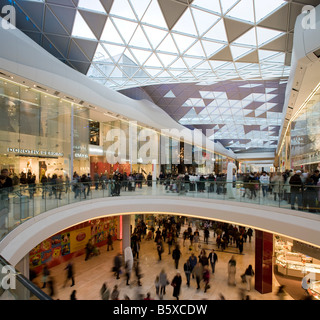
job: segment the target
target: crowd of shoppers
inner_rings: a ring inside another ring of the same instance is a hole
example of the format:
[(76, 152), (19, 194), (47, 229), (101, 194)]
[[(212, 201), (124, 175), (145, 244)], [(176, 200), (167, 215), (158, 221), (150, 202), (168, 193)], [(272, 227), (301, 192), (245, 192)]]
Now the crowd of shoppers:
[[(212, 173), (208, 175), (196, 174), (165, 174), (161, 172), (156, 181), (157, 185), (163, 186), (165, 192), (172, 192), (183, 193), (190, 192), (223, 194), (227, 193), (227, 184), (231, 182), (233, 187), (239, 186), (241, 192), (241, 196), (250, 200), (254, 200), (258, 197), (265, 198), (279, 202), (284, 201), (291, 205), (291, 209), (305, 210), (314, 213), (320, 213), (320, 189), (319, 170), (317, 169), (311, 172), (300, 170), (287, 170), (284, 172), (253, 172), (234, 175), (232, 182), (227, 181), (227, 175), (222, 173), (218, 174)], [(92, 178), (89, 174), (78, 175), (75, 171), (71, 179), (66, 175), (43, 175), (37, 184), (35, 174), (21, 172), (20, 176), (14, 174), (10, 174), (7, 169), (3, 169), (1, 174), (0, 185), (0, 191), (10, 193), (18, 186), (25, 189), (29, 193), (29, 197), (32, 199), (36, 193), (41, 193), (43, 199), (62, 199), (63, 195), (71, 191), (74, 193), (74, 198), (79, 198), (84, 199), (89, 196), (91, 192), (99, 190), (109, 190), (111, 196), (119, 196), (122, 191), (134, 191), (137, 189), (141, 189), (143, 185), (152, 186), (152, 173), (146, 174), (133, 172), (129, 173), (116, 171), (112, 174), (97, 174), (96, 172)]]

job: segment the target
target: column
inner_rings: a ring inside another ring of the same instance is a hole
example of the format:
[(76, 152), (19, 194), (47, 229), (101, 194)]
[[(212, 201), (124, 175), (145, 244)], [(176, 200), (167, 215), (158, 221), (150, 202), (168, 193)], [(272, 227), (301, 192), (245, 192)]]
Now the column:
[(255, 289), (262, 294), (272, 292), (273, 265), (273, 234), (257, 230), (255, 230), (255, 266), (254, 270), (255, 272)]
[(131, 234), (130, 230), (131, 220), (131, 215), (124, 215), (120, 216), (120, 232), (122, 232), (122, 246), (121, 251), (124, 251), (125, 248), (130, 247), (131, 241)]

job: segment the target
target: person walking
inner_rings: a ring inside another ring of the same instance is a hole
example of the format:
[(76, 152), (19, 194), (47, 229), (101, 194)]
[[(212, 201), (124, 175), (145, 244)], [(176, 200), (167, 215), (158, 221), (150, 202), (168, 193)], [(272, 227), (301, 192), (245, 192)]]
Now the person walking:
[(211, 252), (210, 252), (208, 257), (209, 259), (212, 270), (213, 275), (215, 272), (215, 265), (218, 260), (218, 258), (217, 254), (216, 254), (214, 249), (213, 248)]
[(198, 229), (196, 229), (193, 235), (193, 239), (195, 251), (198, 252), (199, 248), (199, 244), (200, 236)]
[(163, 244), (160, 238), (159, 240), (158, 238), (157, 243), (157, 252), (159, 257), (159, 261), (161, 260), (161, 256), (164, 250), (163, 248)]
[(70, 296), (70, 300), (77, 300), (76, 295), (76, 290), (73, 290)]
[(46, 288), (46, 285), (48, 281), (49, 275), (50, 277), (50, 272), (48, 267), (47, 264), (44, 264), (42, 272), (42, 280), (43, 284), (42, 289)]
[(180, 291), (181, 287), (182, 279), (180, 272), (177, 272), (176, 276), (173, 279), (171, 283), (171, 284), (173, 287), (173, 296), (176, 297), (177, 300), (179, 300)]
[(247, 234), (249, 238), (249, 243), (251, 243), (251, 239), (253, 235), (253, 231), (250, 227), (247, 232)]
[(245, 278), (247, 289), (247, 291), (251, 291), (252, 281), (252, 277), (254, 276), (254, 272), (252, 266), (253, 265), (249, 265), (247, 269), (245, 271)]
[(205, 283), (205, 286), (204, 291), (206, 294), (207, 289), (211, 288), (210, 287), (209, 283), (210, 279), (210, 273), (208, 267), (209, 266), (205, 266), (204, 268), (203, 275), (203, 279)]
[(110, 290), (108, 288), (106, 283), (103, 283), (103, 284), (100, 290), (100, 295), (102, 300), (109, 300), (110, 294)]
[(192, 271), (197, 264), (197, 257), (193, 254), (195, 253), (191, 253), (191, 257), (190, 255), (189, 259), (191, 267), (192, 278), (194, 278), (194, 273), (193, 275)]
[(120, 276), (120, 269), (122, 265), (122, 258), (121, 253), (119, 253), (115, 256), (114, 261), (114, 265), (113, 270), (116, 276), (116, 279), (120, 279), (119, 274)]
[(67, 270), (66, 281), (65, 279), (64, 287), (65, 287), (67, 282), (70, 280), (71, 280), (72, 284), (71, 282), (71, 287), (75, 285), (74, 274), (74, 270), (73, 263), (71, 262), (69, 262), (64, 270)]
[(113, 249), (113, 242), (112, 237), (110, 233), (108, 233), (107, 240), (107, 251), (109, 251), (109, 248), (110, 246), (112, 251)]
[(238, 246), (240, 254), (242, 254), (243, 250), (244, 241), (243, 236), (244, 235), (240, 235), (239, 239), (238, 240)]
[(142, 286), (141, 281), (142, 275), (139, 261), (137, 260), (135, 260), (135, 272), (137, 279), (138, 286)]
[(174, 258), (175, 264), (175, 268), (178, 269), (179, 261), (181, 256), (181, 252), (178, 245), (177, 245), (175, 249), (173, 250), (172, 255), (173, 260)]
[(187, 282), (187, 286), (190, 287), (190, 276), (192, 271), (192, 267), (189, 259), (185, 262), (184, 267), (184, 271), (186, 276)]
[(236, 261), (234, 257), (235, 256), (232, 256), (228, 263), (228, 284), (234, 286), (236, 285), (235, 275), (236, 273)]
[(166, 274), (164, 269), (162, 269), (159, 276), (160, 286), (160, 298), (162, 298), (166, 293), (166, 287), (168, 284), (167, 274)]
[(195, 267), (194, 267), (192, 272), (194, 275), (196, 279), (197, 285), (197, 290), (201, 289), (200, 288), (200, 283), (203, 277), (203, 266), (199, 261)]
[(159, 296), (160, 284), (160, 280), (159, 275), (157, 275), (155, 281), (156, 294)]
[(115, 285), (113, 290), (111, 294), (111, 300), (119, 300), (119, 293), (120, 293), (118, 289), (118, 287), (119, 286)]

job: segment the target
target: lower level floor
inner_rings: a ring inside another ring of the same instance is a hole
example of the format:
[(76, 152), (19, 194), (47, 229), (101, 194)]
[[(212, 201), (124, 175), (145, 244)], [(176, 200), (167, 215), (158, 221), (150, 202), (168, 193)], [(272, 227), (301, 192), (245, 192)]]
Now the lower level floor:
[[(235, 243), (231, 243), (228, 247), (223, 250), (217, 246), (213, 232), (210, 233), (208, 244), (204, 243), (203, 231), (200, 231), (200, 242), (190, 250), (190, 240), (183, 241), (182, 234), (187, 225), (184, 225), (181, 230), (178, 242), (182, 254), (177, 269), (171, 254), (167, 244), (164, 245), (164, 251), (160, 261), (156, 249), (156, 244), (153, 239), (149, 240), (145, 238), (141, 240), (139, 259), (142, 277), (140, 287), (134, 269), (131, 273), (128, 285), (124, 267), (121, 268), (120, 279), (117, 279), (112, 270), (115, 256), (122, 250), (120, 241), (115, 241), (108, 251), (106, 245), (99, 248), (100, 254), (85, 260), (85, 254), (71, 259), (74, 269), (74, 286), (71, 279), (67, 279), (66, 262), (50, 269), (50, 275), (53, 279), (53, 299), (69, 300), (73, 291), (78, 300), (101, 300), (100, 290), (104, 282), (111, 292), (117, 286), (120, 300), (145, 298), (149, 292), (152, 299), (176, 300), (173, 294), (173, 288), (170, 283), (179, 270), (182, 277), (182, 282), (179, 300), (219, 300), (223, 299), (230, 300), (248, 299), (253, 300), (276, 300), (280, 299), (291, 300), (305, 299), (307, 295), (301, 287), (301, 280), (290, 279), (275, 273), (273, 275), (273, 291), (264, 295), (254, 289), (254, 277), (249, 291), (246, 283), (242, 282), (241, 276), (250, 264), (254, 267), (255, 257), (255, 243), (254, 234), (250, 243), (248, 238), (244, 245), (241, 255)], [(210, 288), (205, 292), (205, 285), (202, 280), (198, 290), (196, 280), (191, 277), (190, 286), (188, 286), (183, 266), (192, 252), (198, 257), (201, 249), (205, 249), (207, 254), (214, 248), (218, 258), (213, 274), (209, 265), (210, 275)], [(167, 274), (168, 282), (165, 295), (160, 296), (156, 293), (155, 280), (162, 270)], [(236, 261), (236, 285), (228, 285), (228, 263), (232, 255)], [(33, 280), (39, 287), (43, 287), (42, 276), (41, 273)], [(277, 292), (281, 284), (285, 285), (285, 295), (280, 298)], [(43, 289), (47, 294), (52, 294), (48, 284)]]

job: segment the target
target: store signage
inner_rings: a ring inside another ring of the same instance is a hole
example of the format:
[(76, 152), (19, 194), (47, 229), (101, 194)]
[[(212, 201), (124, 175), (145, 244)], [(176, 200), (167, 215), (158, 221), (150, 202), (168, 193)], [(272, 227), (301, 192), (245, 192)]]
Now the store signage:
[(55, 152), (51, 151), (43, 150), (25, 149), (21, 148), (8, 148), (8, 152), (10, 152), (18, 154), (22, 154), (40, 156), (48, 156), (61, 157), (65, 154), (59, 152)]
[(75, 156), (74, 154), (75, 158), (81, 158), (86, 159), (90, 157), (86, 154), (76, 153), (75, 152)]

